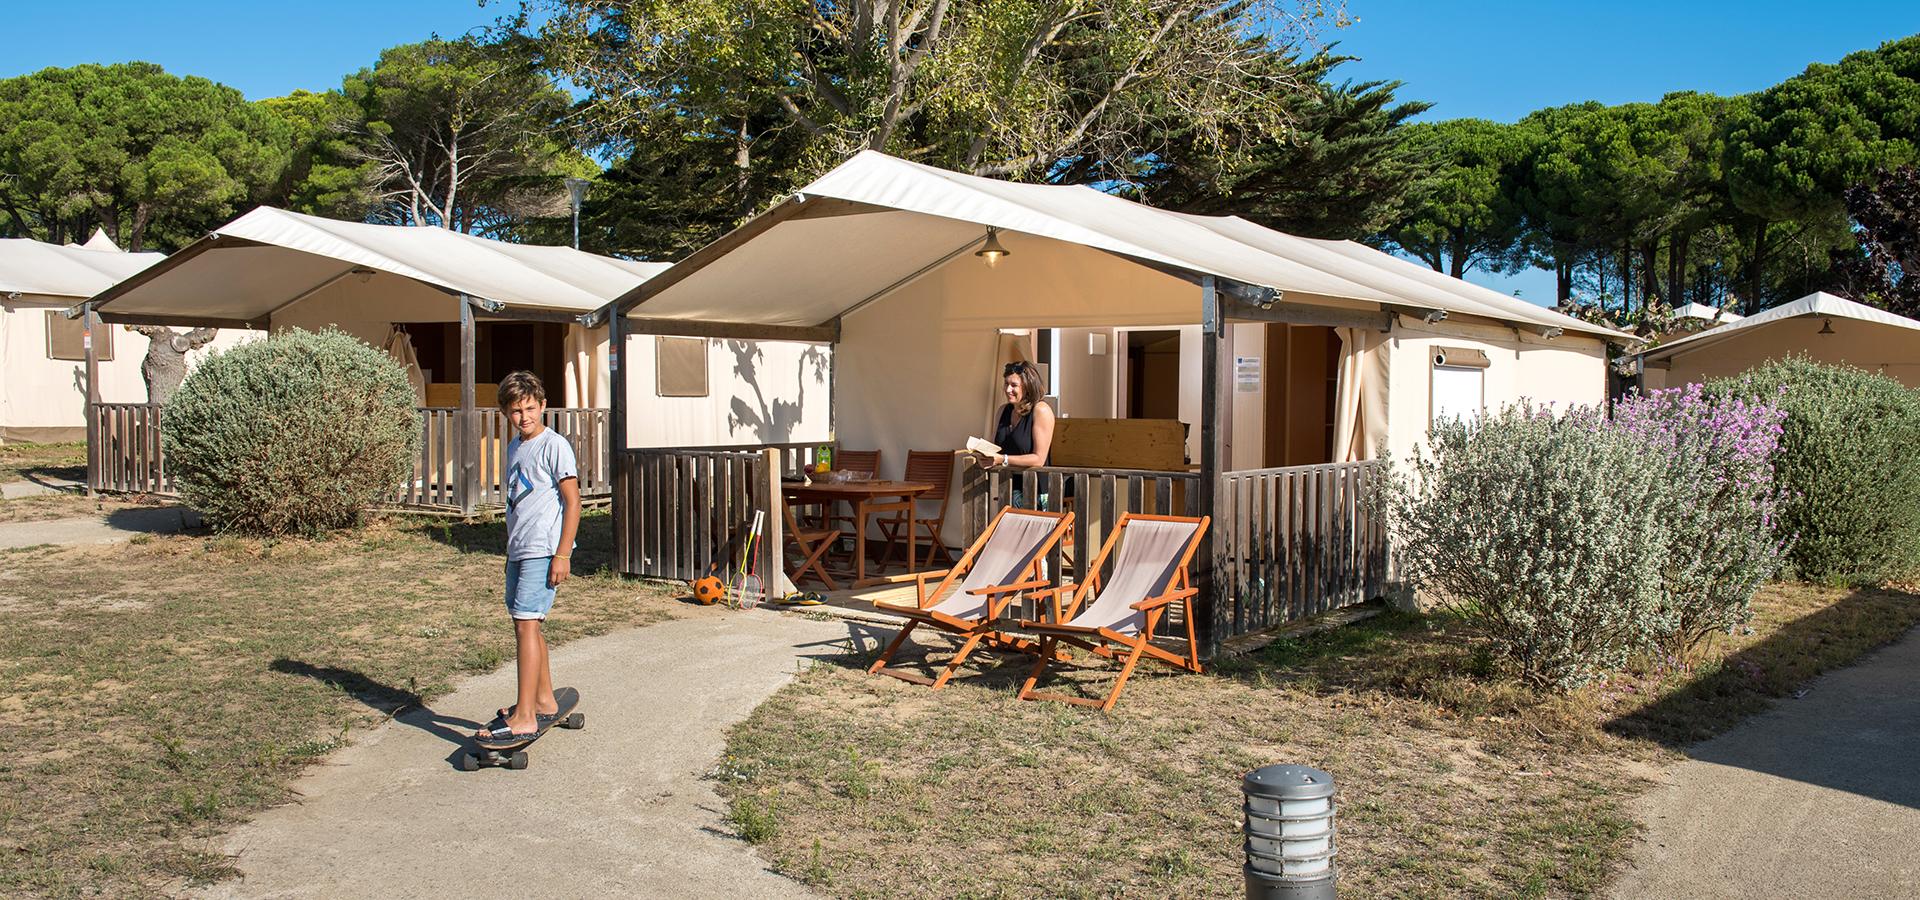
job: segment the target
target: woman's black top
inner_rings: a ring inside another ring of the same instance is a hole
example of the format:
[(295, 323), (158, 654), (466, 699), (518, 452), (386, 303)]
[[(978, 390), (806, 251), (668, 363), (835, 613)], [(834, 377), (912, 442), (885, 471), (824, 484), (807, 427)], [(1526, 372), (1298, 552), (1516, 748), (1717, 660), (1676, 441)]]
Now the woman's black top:
[[(1034, 414), (1030, 411), (1027, 415), (1019, 417), (1016, 422), (1014, 404), (1004, 404), (1000, 412), (993, 442), (1001, 447), (1003, 453), (1010, 456), (1035, 453), (1032, 429)], [(1049, 458), (1043, 465), (1050, 464), (1050, 451)]]

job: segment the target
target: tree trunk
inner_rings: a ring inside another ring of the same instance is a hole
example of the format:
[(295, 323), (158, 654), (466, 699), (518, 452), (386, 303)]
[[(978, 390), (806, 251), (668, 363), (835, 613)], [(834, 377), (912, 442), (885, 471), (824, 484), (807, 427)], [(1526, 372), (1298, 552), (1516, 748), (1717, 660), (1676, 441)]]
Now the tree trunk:
[(1463, 278), (1468, 254), (1464, 246), (1465, 242), (1457, 234), (1450, 243), (1449, 275), (1457, 279)]
[(1659, 282), (1657, 261), (1658, 255), (1658, 245), (1656, 237), (1643, 244), (1639, 249), (1641, 260), (1642, 302), (1644, 310), (1650, 310), (1656, 300), (1662, 300)]
[(182, 382), (186, 374), (186, 358), (188, 353), (212, 341), (218, 332), (214, 329), (198, 328), (183, 334), (163, 326), (130, 326), (133, 330), (149, 338), (149, 347), (140, 369), (146, 383), (149, 403), (165, 405)]
[(1620, 288), (1622, 317), (1630, 316), (1632, 309), (1632, 247), (1630, 241), (1624, 241), (1619, 251), (1618, 266), (1621, 284)]
[(1748, 260), (1747, 283), (1747, 295), (1743, 299), (1744, 315), (1752, 315), (1762, 311), (1760, 307), (1766, 257), (1769, 248), (1767, 243), (1769, 223), (1760, 220), (1755, 227)]
[(1686, 296), (1685, 285), (1690, 238), (1690, 233), (1677, 230), (1669, 235), (1667, 278), (1667, 300), (1674, 305), (1681, 305)]
[(1556, 306), (1566, 307), (1571, 299), (1571, 290), (1573, 278), (1573, 265), (1562, 256), (1556, 253), (1555, 260), (1556, 290)]

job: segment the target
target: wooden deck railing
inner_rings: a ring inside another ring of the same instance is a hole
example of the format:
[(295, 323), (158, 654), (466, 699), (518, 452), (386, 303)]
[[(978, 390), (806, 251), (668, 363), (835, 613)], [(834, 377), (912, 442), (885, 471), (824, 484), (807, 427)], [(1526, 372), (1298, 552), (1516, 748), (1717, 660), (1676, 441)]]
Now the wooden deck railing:
[(1378, 597), (1386, 586), (1388, 549), (1385, 523), (1375, 495), (1386, 470), (1384, 462), (1364, 462), (1226, 472), (1216, 497), (1213, 528), (1216, 544), (1215, 634), (1221, 637), (1255, 631)]
[(177, 489), (166, 466), (161, 441), (162, 406), (157, 404), (100, 404), (92, 404), (88, 410), (88, 486), (90, 490), (120, 493), (174, 495)]
[[(472, 506), (464, 502), (469, 488), (464, 482), (460, 457), (461, 441), (458, 408), (418, 407), (422, 438), (411, 477), (397, 489), (391, 501), (402, 507), (448, 510), (496, 508), (505, 504), (502, 474), (505, 446), (511, 435), (506, 418), (496, 409), (475, 410), (480, 432)], [(153, 404), (101, 404), (94, 404), (89, 411), (89, 487), (95, 491), (176, 495), (178, 489), (166, 466), (160, 438), (163, 407)], [(544, 424), (569, 440), (575, 449), (582, 497), (606, 497), (611, 491), (609, 410), (602, 408), (551, 408), (545, 411)]]
[(627, 449), (617, 461), (621, 538), (616, 547), (616, 569), (628, 575), (686, 581), (704, 576), (718, 562), (726, 569), (728, 541), (751, 525), (756, 512), (763, 513), (759, 575), (769, 590), (778, 590), (783, 571), (783, 542), (778, 493), (780, 479), (788, 465), (797, 466), (809, 457), (798, 444), (753, 448), (694, 449), (678, 448)]

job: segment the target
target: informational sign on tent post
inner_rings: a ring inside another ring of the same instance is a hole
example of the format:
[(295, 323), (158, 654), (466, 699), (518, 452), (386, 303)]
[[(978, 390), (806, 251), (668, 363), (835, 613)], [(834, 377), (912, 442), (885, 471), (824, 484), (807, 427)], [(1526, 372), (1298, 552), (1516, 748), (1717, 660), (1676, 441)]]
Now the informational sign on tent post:
[(1261, 365), (1262, 361), (1260, 357), (1235, 356), (1235, 375), (1236, 391), (1243, 393), (1259, 392), (1261, 383)]

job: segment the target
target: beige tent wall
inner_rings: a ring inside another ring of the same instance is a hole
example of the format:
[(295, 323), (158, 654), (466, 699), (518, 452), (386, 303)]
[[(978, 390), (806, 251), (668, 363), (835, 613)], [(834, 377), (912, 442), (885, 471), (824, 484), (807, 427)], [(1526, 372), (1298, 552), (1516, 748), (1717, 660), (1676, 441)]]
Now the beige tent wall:
[[(837, 385), (836, 436), (844, 448), (881, 450), (883, 475), (899, 477), (909, 450), (946, 450), (961, 447), (993, 413), (988, 390), (999, 380), (994, 365), (1000, 328), (1055, 327), (1074, 329), (1158, 326), (1171, 329), (1199, 319), (1199, 290), (1189, 282), (1134, 265), (1118, 264), (1112, 255), (1075, 245), (1026, 237), (996, 268), (965, 254), (842, 320), (842, 341), (836, 349)], [(1068, 374), (1067, 388), (1074, 391), (1073, 374)]]
[(1432, 419), (1432, 354), (1437, 347), (1476, 349), (1486, 353), (1491, 363), (1484, 373), (1484, 409), (1495, 410), (1523, 399), (1564, 408), (1575, 405), (1600, 405), (1606, 401), (1606, 348), (1603, 339), (1566, 335), (1549, 340), (1505, 327), (1448, 322), (1432, 325), (1399, 316), (1392, 333), (1388, 406), (1388, 450), (1394, 459), (1405, 460), (1424, 438)]
[(1663, 370), (1650, 363), (1645, 373), (1648, 389), (1688, 384), (1735, 375), (1768, 361), (1801, 354), (1819, 362), (1850, 365), (1887, 375), (1910, 387), (1920, 388), (1920, 332), (1883, 324), (1843, 318), (1833, 318), (1833, 335), (1818, 335), (1825, 319), (1817, 316), (1791, 318), (1750, 328), (1695, 350), (1684, 350), (1670, 359), (1670, 368)]
[[(0, 393), (0, 434), (12, 434), (17, 439), (78, 441), (85, 438), (86, 379), (84, 361), (54, 360), (47, 357), (45, 313), (50, 308), (7, 303), (0, 313)], [(148, 348), (148, 339), (119, 325), (105, 324), (112, 332), (116, 358), (99, 366), (101, 400), (108, 403), (146, 403), (148, 398), (140, 368)], [(188, 354), (189, 368), (213, 351), (228, 348), (258, 336), (257, 332), (222, 328), (213, 343)]]
[[(1060, 352), (1053, 365), (1054, 389), (1060, 401), (1059, 413), (1064, 416), (1087, 418), (1111, 418), (1115, 416), (1116, 354), (1114, 328), (1066, 328), (1059, 331)], [(1096, 356), (1089, 353), (1089, 339), (1097, 335), (1106, 342), (1105, 352)]]
[(708, 394), (704, 397), (660, 397), (656, 389), (656, 336), (630, 336), (623, 361), (628, 379), (627, 445), (631, 447), (720, 446), (829, 441), (829, 401), (832, 351), (825, 345), (775, 341), (708, 340)]

